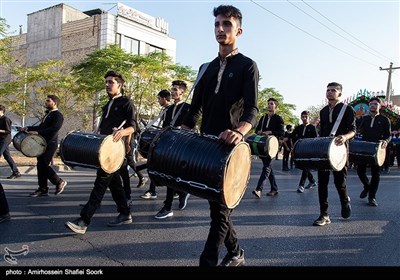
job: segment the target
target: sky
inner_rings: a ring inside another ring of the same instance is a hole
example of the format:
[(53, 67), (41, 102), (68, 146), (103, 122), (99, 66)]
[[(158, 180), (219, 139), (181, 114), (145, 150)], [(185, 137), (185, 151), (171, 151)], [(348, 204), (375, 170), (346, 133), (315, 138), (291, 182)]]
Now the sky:
[[(169, 25), (169, 35), (177, 41), (176, 63), (198, 69), (201, 64), (215, 58), (219, 50), (214, 35), (214, 17), (212, 13), (213, 8), (221, 4), (230, 4), (240, 9), (243, 15), (243, 33), (238, 40), (239, 51), (251, 58), (257, 63), (261, 76), (260, 89), (273, 88), (283, 96), (285, 103), (296, 105), (295, 115), (299, 116), (300, 112), (312, 106), (319, 106), (325, 102), (325, 91), (328, 83), (335, 81), (343, 85), (342, 100), (364, 90), (376, 92), (386, 91), (388, 80), (388, 69), (392, 61), (394, 67), (400, 67), (400, 0), (388, 1), (353, 1), (349, 0), (329, 1), (286, 0), (272, 1), (220, 1), (162, 0), (148, 1), (119, 1), (130, 7), (152, 16), (165, 18)], [(8, 30), (18, 32), (20, 24), (26, 33), (27, 23), (27, 14), (62, 3), (83, 11), (99, 8), (116, 14), (117, 1), (97, 0), (64, 1), (18, 0), (0, 0), (0, 15), (12, 27)], [(400, 95), (400, 68), (392, 72), (392, 87), (395, 95)]]

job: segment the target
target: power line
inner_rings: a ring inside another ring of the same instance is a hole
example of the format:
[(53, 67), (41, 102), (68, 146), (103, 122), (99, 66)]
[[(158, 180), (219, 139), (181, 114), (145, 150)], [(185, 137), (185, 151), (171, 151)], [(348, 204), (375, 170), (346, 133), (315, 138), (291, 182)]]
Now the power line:
[[(371, 54), (381, 59), (384, 57), (390, 60), (391, 59), (387, 57), (374, 50), (375, 52), (380, 54), (380, 56), (379, 56), (367, 49), (351, 41), (328, 26), (311, 15), (305, 11), (288, 0), (286, 0), (287, 2), (305, 14), (310, 17), (329, 30), (342, 38), (347, 41), (354, 45)], [(302, 0), (302, 2), (308, 6), (324, 18), (333, 24), (344, 32), (358, 41), (362, 43), (361, 41), (360, 41), (356, 38), (337, 25), (326, 17), (321, 13), (319, 12), (304, 1)], [(370, 49), (372, 49), (365, 44), (363, 43), (366, 46)]]
[[(317, 13), (331, 23), (341, 30), (354, 39), (368, 48), (381, 56), (389, 60), (389, 61), (393, 61), (394, 60), (388, 57), (376, 50), (370, 47), (354, 36), (339, 26), (334, 22), (329, 19), (329, 18), (325, 16), (303, 0), (301, 0), (301, 1)], [(357, 45), (359, 47), (365, 50), (365, 49)], [(344, 38), (344, 37), (338, 34), (340, 36)], [(348, 40), (350, 42), (354, 44), (354, 43)], [(373, 55), (377, 56), (374, 54), (373, 54)], [(336, 31), (335, 33), (337, 34)], [(346, 37), (345, 39), (347, 40)]]
[(379, 67), (378, 66), (363, 59), (355, 56), (341, 49), (340, 49), (333, 45), (319, 38), (303, 29), (299, 27), (285, 19), (276, 14), (269, 10), (252, 0), (249, 1), (258, 6), (262, 9), (273, 15), (283, 21), (290, 25), (306, 34), (315, 39), (339, 51), (358, 60), (362, 61), (366, 63), (375, 67)]

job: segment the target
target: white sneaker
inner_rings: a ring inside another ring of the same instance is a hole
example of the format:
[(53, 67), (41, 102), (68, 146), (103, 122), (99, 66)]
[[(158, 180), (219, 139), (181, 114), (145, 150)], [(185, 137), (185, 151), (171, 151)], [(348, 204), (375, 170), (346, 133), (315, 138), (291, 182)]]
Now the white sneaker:
[(139, 196), (143, 199), (157, 199), (157, 195), (155, 194), (150, 193), (152, 192), (146, 191), (143, 195)]

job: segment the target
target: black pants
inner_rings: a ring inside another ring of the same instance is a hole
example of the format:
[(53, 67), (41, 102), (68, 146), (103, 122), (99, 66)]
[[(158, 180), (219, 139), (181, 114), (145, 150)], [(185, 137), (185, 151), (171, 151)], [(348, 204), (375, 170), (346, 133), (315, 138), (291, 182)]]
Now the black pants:
[(260, 157), (263, 163), (263, 166), (262, 171), (259, 178), (256, 189), (262, 191), (265, 185), (266, 185), (267, 179), (269, 180), (271, 186), (271, 190), (279, 191), (278, 190), (278, 189), (275, 178), (274, 173), (272, 169), (271, 164), (272, 159), (269, 157)]
[(221, 245), (224, 243), (228, 253), (233, 256), (240, 254), (240, 248), (238, 242), (237, 236), (231, 218), (232, 209), (227, 208), (226, 206), (217, 202), (209, 201), (210, 209), (210, 215), (211, 219), (210, 228), (207, 240), (203, 251), (200, 257), (200, 267), (212, 267), (217, 266), (220, 250)]
[[(330, 171), (318, 170), (318, 192), (320, 208), (320, 213), (323, 215), (328, 215), (328, 187), (329, 181)], [(346, 182), (347, 176), (347, 165), (342, 170), (338, 171), (332, 171), (334, 179), (334, 184), (336, 188), (339, 195), (340, 200), (342, 204), (346, 202), (348, 198)]]
[(315, 180), (310, 170), (308, 169), (304, 169), (306, 170), (302, 170), (302, 174), (300, 179), (299, 186), (304, 186), (305, 184), (306, 179), (308, 178), (309, 182), (311, 183), (315, 183)]
[(8, 213), (9, 213), (9, 208), (5, 193), (3, 187), (1, 183), (0, 184), (0, 215), (4, 215)]
[(37, 157), (37, 172), (39, 189), (44, 191), (48, 191), (48, 179), (53, 185), (57, 185), (61, 179), (50, 165), (57, 149), (58, 144), (57, 141), (52, 141), (47, 143), (47, 146), (45, 151), (41, 156)]
[(380, 180), (380, 175), (381, 169), (379, 166), (375, 165), (370, 166), (371, 170), (371, 179), (369, 180), (366, 173), (367, 171), (367, 165), (365, 164), (358, 164), (357, 167), (357, 173), (360, 180), (363, 184), (366, 191), (368, 191), (368, 195), (369, 199), (371, 199), (375, 198), (378, 188)]
[(108, 187), (111, 192), (113, 200), (117, 203), (117, 211), (125, 215), (130, 215), (130, 209), (128, 206), (126, 197), (119, 171), (109, 174), (105, 172), (100, 168), (97, 170), (96, 179), (89, 200), (86, 204), (81, 211), (80, 215), (86, 224), (90, 224), (92, 218), (95, 212), (99, 206)]
[(10, 153), (9, 146), (10, 143), (0, 141), (0, 158), (2, 154), (4, 158), (10, 167), (13, 173), (17, 173), (19, 172), (17, 167)]

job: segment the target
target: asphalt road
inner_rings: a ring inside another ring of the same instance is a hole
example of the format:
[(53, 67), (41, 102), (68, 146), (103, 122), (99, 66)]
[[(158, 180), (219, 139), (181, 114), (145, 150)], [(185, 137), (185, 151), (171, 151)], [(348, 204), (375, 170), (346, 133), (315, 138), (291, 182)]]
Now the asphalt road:
[[(173, 204), (174, 217), (162, 220), (153, 219), (155, 214), (162, 206), (166, 191), (164, 187), (158, 187), (158, 198), (154, 200), (143, 200), (138, 197), (149, 187), (136, 189), (138, 178), (131, 178), (134, 201), (132, 207), (133, 223), (116, 228), (107, 227), (106, 223), (117, 215), (116, 207), (108, 190), (85, 235), (75, 235), (64, 227), (64, 222), (79, 217), (80, 203), (87, 202), (95, 177), (95, 170), (80, 168), (73, 170), (60, 168), (59, 175), (69, 183), (64, 192), (56, 197), (51, 187), (49, 197), (32, 198), (27, 195), (37, 188), (35, 168), (26, 168), (22, 177), (12, 180), (5, 179), (9, 174), (9, 167), (0, 167), (0, 179), (5, 189), (12, 217), (11, 221), (0, 224), (0, 254), (4, 254), (0, 264), (3, 274), (9, 269), (16, 274), (19, 268), (25, 274), (27, 268), (49, 267), (54, 270), (61, 269), (64, 274), (69, 273), (64, 269), (90, 267), (107, 269), (114, 268), (196, 267), (208, 233), (210, 220), (207, 199), (190, 196), (186, 209), (178, 211), (178, 199)], [(377, 196), (378, 207), (367, 206), (367, 199), (359, 199), (361, 185), (354, 169), (349, 171), (348, 188), (352, 203), (352, 216), (346, 220), (340, 217), (340, 203), (331, 175), (329, 195), (329, 211), (332, 223), (323, 227), (315, 227), (311, 224), (319, 215), (317, 188), (311, 189), (301, 194), (296, 192), (301, 170), (281, 171), (281, 160), (274, 160), (273, 164), (280, 193), (275, 197), (267, 197), (268, 186), (261, 199), (256, 199), (251, 192), (256, 185), (261, 168), (261, 160), (253, 159), (249, 185), (239, 205), (234, 209), (233, 218), (240, 244), (245, 249), (246, 268), (327, 268), (331, 267), (396, 268), (400, 267), (400, 215), (399, 211), (400, 169), (393, 166), (389, 174), (382, 174), (380, 186)], [(6, 250), (19, 251), (25, 249), (25, 254), (15, 255), (15, 264), (6, 261)], [(222, 248), (221, 259), (227, 252)]]

